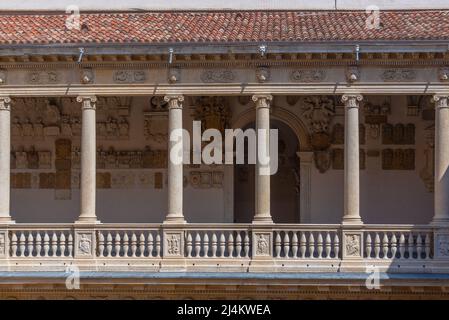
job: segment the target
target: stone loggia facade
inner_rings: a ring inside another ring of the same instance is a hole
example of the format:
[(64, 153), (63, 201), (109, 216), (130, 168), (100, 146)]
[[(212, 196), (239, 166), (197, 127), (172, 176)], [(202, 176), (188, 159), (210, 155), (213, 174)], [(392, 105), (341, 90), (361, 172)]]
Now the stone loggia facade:
[[(95, 298), (95, 291), (111, 298), (222, 297), (232, 288), (240, 298), (304, 298), (317, 291), (322, 298), (349, 297), (356, 291), (359, 297), (375, 297), (363, 287), (367, 265), (388, 276), (376, 297), (447, 298), (449, 263), (449, 82), (449, 54), (437, 46), (413, 51), (415, 47), (392, 42), (388, 50), (343, 51), (337, 46), (311, 52), (296, 51), (293, 44), (271, 51), (270, 45), (224, 52), (219, 44), (200, 54), (167, 46), (145, 55), (135, 51), (104, 54), (102, 44), (95, 44), (82, 54), (67, 55), (55, 49), (30, 55), (25, 44), (21, 55), (7, 54), (0, 56), (0, 277), (7, 282), (20, 270), (28, 275), (20, 280), (23, 286), (9, 291), (0, 285), (0, 297), (36, 298), (40, 295)], [(193, 135), (192, 120), (202, 121), (202, 129), (279, 129), (279, 170), (273, 177), (255, 175), (265, 164), (248, 165), (214, 164), (177, 164), (167, 160), (175, 145), (168, 137), (172, 130), (185, 128)], [(177, 280), (181, 289), (177, 294), (167, 286), (174, 271), (192, 274), (219, 273), (218, 289), (210, 288), (207, 277), (195, 282), (188, 277)], [(68, 291), (60, 285), (68, 264), (80, 269), (84, 286), (80, 291)], [(110, 283), (121, 283), (115, 293), (100, 285), (94, 273), (111, 272)], [(339, 278), (304, 277), (307, 273), (339, 274)], [(51, 288), (35, 290), (30, 279), (37, 283), (51, 283)], [(149, 289), (150, 275), (158, 274), (155, 286)], [(44, 270), (59, 274), (52, 280), (46, 279)], [(255, 281), (247, 285), (234, 284), (241, 278)], [(127, 282), (143, 289), (131, 294)], [(269, 288), (265, 291), (255, 290), (253, 283)], [(432, 280), (418, 278), (420, 274), (431, 274)], [(132, 274), (123, 279), (120, 272)]]

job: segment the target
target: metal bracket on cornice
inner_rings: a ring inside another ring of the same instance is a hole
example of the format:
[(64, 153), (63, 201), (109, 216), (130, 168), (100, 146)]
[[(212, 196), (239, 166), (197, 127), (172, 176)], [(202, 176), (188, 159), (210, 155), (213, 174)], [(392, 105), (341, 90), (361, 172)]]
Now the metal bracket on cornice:
[(355, 47), (356, 59), (357, 62), (359, 62), (360, 58), (360, 45), (357, 44)]
[(79, 64), (81, 63), (85, 52), (85, 49), (82, 47), (78, 48), (79, 50), (79, 56), (77, 62)]
[(263, 44), (259, 45), (259, 53), (261, 58), (264, 58), (267, 52), (267, 45)]
[(173, 58), (174, 50), (173, 48), (169, 48), (169, 56), (168, 63), (170, 66), (173, 62)]

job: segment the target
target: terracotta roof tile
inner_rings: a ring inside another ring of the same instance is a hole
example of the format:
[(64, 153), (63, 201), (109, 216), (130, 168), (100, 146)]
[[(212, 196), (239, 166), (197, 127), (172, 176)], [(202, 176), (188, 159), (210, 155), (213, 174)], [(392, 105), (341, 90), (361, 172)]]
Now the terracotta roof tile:
[(381, 11), (380, 16), (381, 27), (377, 29), (367, 29), (366, 24), (368, 14), (363, 11), (281, 11), (215, 12), (157, 12), (135, 13), (91, 13), (81, 14), (81, 30), (69, 29), (65, 26), (68, 15), (60, 14), (0, 14), (0, 44), (45, 44), (78, 43), (138, 43), (197, 42), (224, 42), (299, 41), (306, 42), (315, 41), (426, 40), (449, 40), (449, 10), (428, 11)]

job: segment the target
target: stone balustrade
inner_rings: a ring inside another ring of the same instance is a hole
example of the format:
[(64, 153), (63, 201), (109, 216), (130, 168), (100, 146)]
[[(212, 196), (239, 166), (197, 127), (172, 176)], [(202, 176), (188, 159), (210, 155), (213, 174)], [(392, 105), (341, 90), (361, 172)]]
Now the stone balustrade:
[[(78, 265), (81, 270), (150, 271), (252, 271), (294, 272), (301, 271), (327, 271), (331, 272), (364, 271), (367, 265), (378, 266), (381, 270), (393, 272), (412, 272), (448, 271), (440, 245), (446, 234), (441, 234), (441, 229), (430, 226), (395, 225), (361, 225), (357, 226), (298, 224), (123, 224), (64, 225), (24, 224), (13, 224), (0, 229), (0, 270), (6, 271), (53, 270), (65, 269), (68, 265)], [(440, 243), (434, 243), (437, 237)]]

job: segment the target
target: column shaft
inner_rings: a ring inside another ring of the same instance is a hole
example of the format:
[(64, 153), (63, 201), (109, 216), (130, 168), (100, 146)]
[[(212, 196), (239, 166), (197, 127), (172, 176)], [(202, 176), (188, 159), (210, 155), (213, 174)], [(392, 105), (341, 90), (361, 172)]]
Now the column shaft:
[(344, 168), (344, 209), (343, 224), (358, 224), (362, 223), (360, 215), (360, 206), (359, 202), (360, 197), (359, 158), (359, 103), (362, 99), (362, 95), (343, 95), (342, 100), (345, 104), (345, 123)]
[(449, 111), (448, 100), (449, 96), (439, 95), (435, 95), (433, 99), (435, 103), (435, 159), (434, 198), (434, 213), (433, 222), (437, 224), (445, 223), (449, 223), (449, 153)]
[(10, 215), (10, 154), (11, 150), (10, 127), (10, 105), (11, 99), (8, 97), (0, 97), (0, 223), (9, 223), (13, 222)]
[[(181, 130), (183, 126), (182, 121), (182, 101), (184, 100), (183, 96), (167, 96), (163, 98), (168, 102), (168, 122), (169, 120), (168, 131), (169, 138), (168, 145), (168, 168), (167, 172), (168, 176), (168, 210), (165, 223), (186, 223), (183, 214), (183, 164), (182, 160), (183, 154), (183, 139)], [(176, 150), (181, 151), (175, 154)]]
[[(256, 183), (255, 192), (255, 215), (252, 223), (271, 223), (273, 222), (270, 209), (270, 164), (262, 163), (261, 158), (260, 146), (263, 149), (262, 154), (269, 155), (270, 145), (269, 137), (270, 127), (270, 102), (272, 99), (272, 95), (254, 95), (252, 98), (255, 103), (256, 111), (256, 124), (257, 142), (258, 140), (255, 174), (255, 185)], [(265, 139), (260, 139), (265, 135)], [(264, 143), (263, 147), (260, 143)]]
[(81, 179), (80, 184), (81, 210), (78, 222), (87, 223), (94, 223), (98, 222), (96, 215), (96, 96), (80, 97), (76, 100), (82, 103), (82, 122), (81, 145)]

